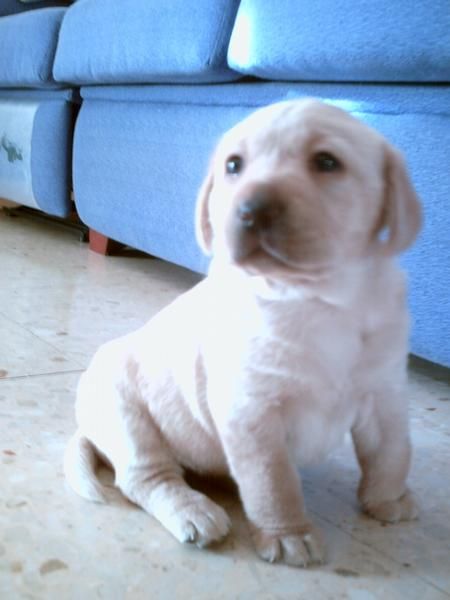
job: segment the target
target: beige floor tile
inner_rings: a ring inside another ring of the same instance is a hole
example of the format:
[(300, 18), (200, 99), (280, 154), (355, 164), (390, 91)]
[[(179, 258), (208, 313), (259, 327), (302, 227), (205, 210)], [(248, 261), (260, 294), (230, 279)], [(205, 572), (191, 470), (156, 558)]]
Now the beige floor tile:
[(82, 366), (74, 357), (47, 343), (23, 327), (11, 321), (0, 314), (0, 379), (7, 377), (27, 376), (40, 374), (74, 370), (80, 370)]

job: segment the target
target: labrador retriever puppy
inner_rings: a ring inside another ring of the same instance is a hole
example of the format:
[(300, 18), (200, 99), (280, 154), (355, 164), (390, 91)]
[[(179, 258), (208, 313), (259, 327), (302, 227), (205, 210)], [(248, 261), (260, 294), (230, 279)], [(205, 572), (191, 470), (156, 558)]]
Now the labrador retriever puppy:
[(226, 512), (206, 496), (190, 488), (182, 477), (185, 468), (207, 475), (231, 475), (237, 484), (257, 551), (264, 560), (302, 567), (324, 559), (322, 537), (306, 515), (298, 467), (323, 460), (350, 431), (362, 473), (358, 493), (363, 510), (377, 520), (392, 522), (417, 518), (417, 506), (405, 482), (411, 465), (406, 382), (408, 324), (404, 279), (393, 258), (412, 243), (420, 228), (421, 210), (401, 157), (383, 137), (339, 108), (309, 99), (282, 102), (259, 110), (229, 131), (219, 143), (197, 202), (197, 233), (202, 248), (213, 256), (208, 278), (177, 299), (136, 332), (101, 346), (80, 381), (76, 405), (78, 429), (65, 452), (65, 472), (71, 487), (83, 497), (98, 501), (104, 500), (104, 490), (94, 475), (99, 456), (113, 466), (116, 484), (127, 498), (144, 508), (180, 541), (205, 546), (226, 537), (231, 525)]

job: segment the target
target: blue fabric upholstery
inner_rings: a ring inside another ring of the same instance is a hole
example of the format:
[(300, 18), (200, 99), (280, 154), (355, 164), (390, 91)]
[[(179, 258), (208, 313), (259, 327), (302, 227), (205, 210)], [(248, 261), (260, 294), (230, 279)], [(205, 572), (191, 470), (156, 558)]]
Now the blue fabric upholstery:
[(74, 145), (73, 178), (77, 209), (81, 218), (91, 227), (113, 238), (157, 256), (195, 270), (205, 271), (206, 261), (195, 242), (193, 217), (197, 189), (206, 171), (208, 155), (214, 139), (220, 134), (220, 126), (216, 121), (217, 112), (206, 107), (123, 102), (99, 100), (84, 100), (77, 122)]
[(52, 69), (60, 25), (66, 9), (62, 8), (48, 8), (29, 11), (23, 13), (0, 18), (0, 87), (37, 87), (55, 85), (52, 76)]
[(205, 173), (212, 149), (222, 133), (260, 105), (288, 98), (315, 96), (343, 107), (381, 131), (405, 153), (412, 177), (424, 204), (425, 224), (417, 244), (401, 258), (410, 278), (410, 303), (413, 317), (412, 350), (420, 356), (450, 366), (450, 345), (447, 337), (450, 326), (450, 259), (448, 199), (450, 195), (450, 175), (448, 171), (448, 149), (450, 145), (450, 88), (446, 86), (388, 86), (254, 83), (210, 86), (161, 86), (83, 89), (84, 102), (77, 123), (74, 160), (74, 186), (77, 205), (82, 219), (90, 226), (115, 239), (195, 270), (205, 271), (207, 263), (196, 246), (193, 221), (196, 194)]
[(242, 73), (275, 80), (318, 81), (450, 82), (450, 3), (446, 0), (434, 0), (430, 2), (411, 2), (407, 0), (300, 0), (242, 0), (233, 32), (228, 55), (230, 67)]
[(199, 0), (192, 2), (173, 0), (169, 3), (158, 0), (136, 0), (130, 5), (122, 0), (80, 0), (69, 9), (62, 26), (54, 70), (56, 80), (80, 84), (168, 82), (209, 82), (234, 80), (239, 76), (229, 70), (226, 63), (227, 48), (239, 0)]

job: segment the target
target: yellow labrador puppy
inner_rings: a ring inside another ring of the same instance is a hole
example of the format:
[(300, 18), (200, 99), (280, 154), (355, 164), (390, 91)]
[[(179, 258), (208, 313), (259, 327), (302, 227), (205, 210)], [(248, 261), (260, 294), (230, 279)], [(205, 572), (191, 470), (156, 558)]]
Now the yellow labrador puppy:
[(363, 509), (376, 519), (389, 522), (416, 518), (418, 510), (405, 482), (410, 464), (407, 398), (405, 393), (408, 326), (404, 280), (392, 257), (412, 244), (420, 226), (420, 207), (399, 154), (380, 135), (340, 109), (314, 100), (282, 102), (259, 110), (227, 133), (219, 144), (198, 201), (197, 227), (200, 243), (213, 257), (209, 276), (162, 311), (140, 330), (101, 346), (79, 384), (76, 408), (78, 428), (67, 449), (64, 469), (72, 488), (87, 499), (102, 500), (105, 496), (95, 476), (96, 457), (103, 457), (114, 467), (116, 484), (125, 496), (151, 514), (180, 541), (205, 546), (225, 537), (231, 525), (226, 512), (204, 495), (190, 488), (183, 479), (184, 467), (205, 474), (229, 474), (236, 480), (258, 553), (266, 560), (301, 566), (324, 559), (322, 538), (306, 516), (298, 467), (320, 461), (351, 431), (362, 474), (358, 493)]

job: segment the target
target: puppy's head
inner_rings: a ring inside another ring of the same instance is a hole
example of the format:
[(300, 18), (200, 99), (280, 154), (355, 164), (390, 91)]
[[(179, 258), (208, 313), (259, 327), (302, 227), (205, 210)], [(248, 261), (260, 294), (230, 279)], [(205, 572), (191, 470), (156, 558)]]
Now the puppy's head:
[[(317, 276), (346, 262), (361, 260), (372, 253), (393, 254), (400, 252), (412, 243), (420, 227), (420, 207), (400, 156), (379, 134), (338, 108), (313, 100), (281, 102), (257, 111), (224, 135), (214, 155), (209, 172), (200, 191), (197, 207), (197, 231), (199, 242), (205, 251), (230, 261), (251, 273), (275, 276)], [(384, 231), (383, 242), (379, 235)]]

